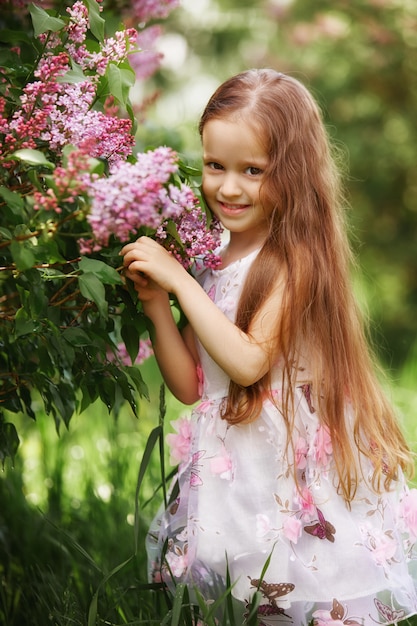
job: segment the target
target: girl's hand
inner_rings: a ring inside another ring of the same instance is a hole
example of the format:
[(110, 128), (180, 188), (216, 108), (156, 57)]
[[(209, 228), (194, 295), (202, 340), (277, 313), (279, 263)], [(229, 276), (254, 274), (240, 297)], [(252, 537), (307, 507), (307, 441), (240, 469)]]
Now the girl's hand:
[(144, 275), (136, 271), (132, 272), (127, 269), (123, 272), (125, 277), (131, 280), (139, 298), (144, 304), (155, 300), (159, 297), (166, 297), (166, 291), (162, 289), (159, 285)]
[(123, 263), (126, 269), (124, 274), (133, 281), (138, 292), (141, 300), (148, 300), (154, 297), (158, 288), (168, 292), (175, 293), (176, 289), (177, 279), (184, 275), (186, 271), (178, 261), (166, 250), (159, 244), (152, 239), (144, 236), (139, 238), (136, 242), (128, 244), (121, 250), (121, 254), (124, 258)]

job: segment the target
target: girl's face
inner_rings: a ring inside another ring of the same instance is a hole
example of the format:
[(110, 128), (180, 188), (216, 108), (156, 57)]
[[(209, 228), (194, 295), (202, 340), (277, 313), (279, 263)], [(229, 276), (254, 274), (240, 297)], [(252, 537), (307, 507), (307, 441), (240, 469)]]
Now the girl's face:
[(210, 208), (226, 229), (232, 233), (253, 234), (253, 239), (262, 242), (268, 233), (269, 218), (272, 210), (262, 206), (260, 200), (260, 188), (268, 161), (268, 156), (261, 142), (261, 134), (241, 118), (229, 117), (225, 119), (212, 119), (205, 124), (202, 135), (203, 151), (203, 176), (202, 185), (205, 198)]

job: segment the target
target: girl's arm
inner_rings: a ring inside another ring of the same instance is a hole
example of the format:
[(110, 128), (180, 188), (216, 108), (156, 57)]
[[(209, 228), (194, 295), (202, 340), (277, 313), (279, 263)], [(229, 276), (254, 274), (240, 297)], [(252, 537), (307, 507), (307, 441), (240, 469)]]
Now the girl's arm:
[(281, 302), (281, 292), (278, 284), (266, 301), (251, 326), (250, 333), (244, 333), (231, 322), (210, 299), (194, 278), (161, 246), (151, 239), (142, 236), (136, 243), (127, 245), (122, 251), (125, 266), (129, 268), (129, 272), (142, 272), (165, 290), (175, 294), (186, 317), (203, 346), (216, 363), (224, 370), (233, 381), (243, 386), (248, 386), (258, 380), (270, 369), (273, 356), (274, 339)]
[(179, 331), (172, 314), (168, 293), (151, 281), (137, 273), (133, 273), (128, 270), (124, 274), (133, 281), (138, 295), (142, 302), (143, 310), (154, 326), (151, 332), (153, 350), (165, 383), (176, 398), (185, 404), (194, 404), (199, 398), (197, 370), (198, 357), (192, 331), (189, 326), (185, 327), (182, 334)]

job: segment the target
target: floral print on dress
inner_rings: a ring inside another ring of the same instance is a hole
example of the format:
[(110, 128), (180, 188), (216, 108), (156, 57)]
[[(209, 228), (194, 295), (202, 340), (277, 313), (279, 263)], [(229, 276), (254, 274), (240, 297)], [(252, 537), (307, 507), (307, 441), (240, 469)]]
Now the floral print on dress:
[(399, 517), (401, 524), (402, 530), (408, 532), (414, 540), (417, 538), (417, 489), (410, 489), (408, 488), (404, 490), (404, 494), (401, 500), (399, 508)]
[(361, 526), (361, 531), (363, 538), (363, 545), (370, 553), (373, 559), (377, 565), (382, 566), (388, 565), (395, 562), (395, 556), (398, 547), (398, 543), (392, 530), (383, 530), (376, 528), (370, 524)]
[(323, 468), (328, 466), (332, 453), (332, 444), (330, 434), (328, 428), (324, 425), (320, 424), (317, 428), (312, 447), (309, 453), (310, 453), (315, 463)]
[(210, 470), (212, 474), (217, 475), (222, 479), (231, 481), (233, 477), (233, 466), (232, 459), (225, 447), (223, 443), (220, 450), (218, 455), (210, 459)]
[(191, 444), (194, 428), (194, 424), (189, 417), (182, 417), (175, 421), (169, 422), (176, 432), (168, 434), (165, 438), (170, 449), (170, 461), (171, 465), (183, 464), (184, 462), (188, 461)]
[(180, 578), (185, 572), (187, 568), (188, 564), (188, 545), (189, 544), (185, 543), (183, 548), (180, 548), (178, 544), (174, 544), (173, 540), (168, 540), (168, 548), (165, 557), (166, 563), (168, 567), (171, 574), (176, 578)]

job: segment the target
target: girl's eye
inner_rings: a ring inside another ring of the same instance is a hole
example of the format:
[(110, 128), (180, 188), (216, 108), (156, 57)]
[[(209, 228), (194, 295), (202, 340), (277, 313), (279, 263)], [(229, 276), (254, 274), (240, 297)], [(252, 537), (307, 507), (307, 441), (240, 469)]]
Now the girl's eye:
[(249, 166), (251, 167), (246, 168), (246, 173), (250, 175), (251, 176), (257, 176), (263, 173), (263, 170), (259, 168), (253, 166)]
[(208, 162), (206, 165), (211, 169), (218, 170), (222, 170), (223, 168), (223, 166), (216, 162)]

